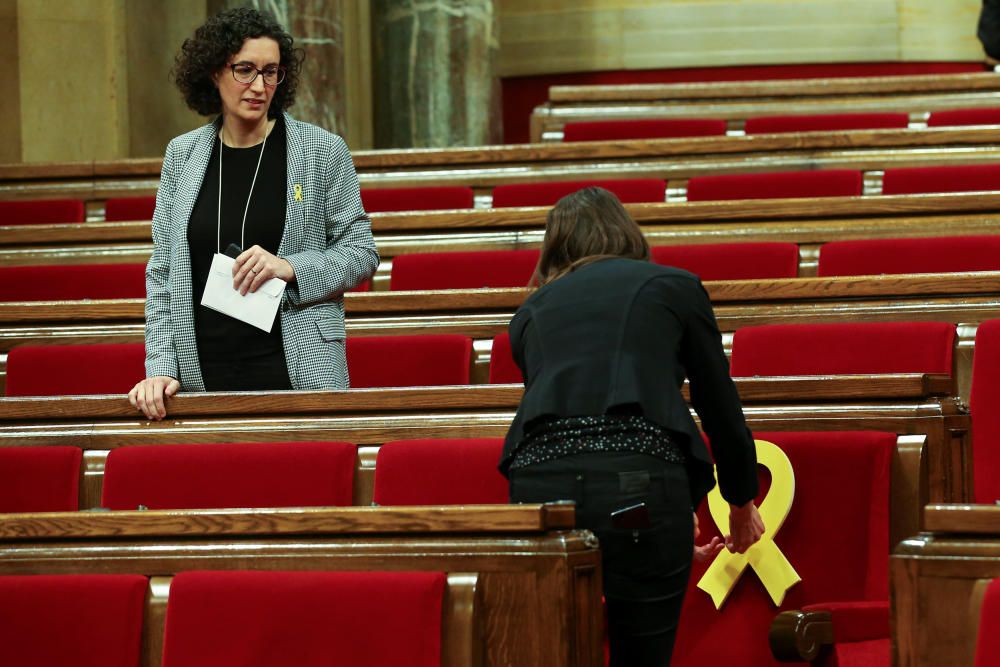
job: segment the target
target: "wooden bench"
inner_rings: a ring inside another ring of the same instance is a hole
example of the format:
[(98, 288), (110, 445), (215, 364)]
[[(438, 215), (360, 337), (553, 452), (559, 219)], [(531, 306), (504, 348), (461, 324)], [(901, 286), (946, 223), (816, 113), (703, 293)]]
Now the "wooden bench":
[(600, 558), (595, 539), (588, 531), (575, 530), (573, 505), (543, 505), (387, 508), (347, 508), (93, 512), (0, 515), (0, 575), (89, 573), (145, 575), (151, 577), (151, 591), (147, 603), (143, 667), (159, 666), (167, 592), (171, 575), (190, 570), (431, 570), (451, 572), (444, 607), (442, 666), (555, 665), (569, 667), (597, 667), (602, 664), (600, 640), (602, 633)]
[(730, 121), (732, 129), (740, 129), (745, 119), (752, 116), (897, 111), (910, 112), (912, 121), (925, 121), (928, 112), (945, 109), (1000, 106), (1000, 78), (993, 72), (982, 73), (786, 80), (657, 84), (550, 86), (548, 102), (536, 108), (531, 116), (531, 141), (560, 141), (565, 122), (641, 118), (715, 118)]

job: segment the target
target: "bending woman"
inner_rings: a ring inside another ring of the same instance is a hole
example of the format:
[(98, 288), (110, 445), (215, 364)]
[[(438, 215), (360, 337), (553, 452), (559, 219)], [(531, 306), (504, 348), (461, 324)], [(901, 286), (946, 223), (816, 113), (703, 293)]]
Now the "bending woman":
[[(377, 268), (378, 258), (350, 154), (342, 138), (313, 125), (297, 121), (283, 111), (293, 104), (301, 60), (290, 35), (268, 14), (241, 7), (211, 17), (181, 48), (174, 77), (189, 107), (204, 115), (219, 114), (212, 123), (171, 140), (166, 150), (153, 219), (153, 252), (146, 269), (146, 377), (128, 393), (131, 403), (152, 420), (166, 416), (165, 398), (179, 391), (213, 391), (347, 388), (349, 382), (344, 347), (343, 292), (367, 279)], [(200, 305), (214, 255), (232, 247), (236, 260), (232, 272), (233, 287), (246, 295), (276, 276), (288, 283), (270, 332)]]
[(693, 554), (709, 557), (723, 548), (718, 539), (694, 551), (693, 510), (715, 484), (711, 459), (680, 391), (686, 374), (692, 402), (712, 443), (722, 494), (731, 506), (730, 529), (724, 546), (742, 553), (761, 537), (763, 525), (753, 501), (758, 491), (755, 448), (743, 415), (708, 296), (695, 274), (649, 262), (649, 247), (640, 230), (613, 194), (599, 188), (587, 188), (563, 198), (549, 213), (536, 278), (541, 287), (517, 310), (509, 326), (513, 356), (524, 377), (525, 393), (508, 434), (499, 469), (509, 476), (511, 502), (576, 501), (577, 527), (590, 529), (600, 538), (612, 667), (663, 667), (669, 663)]

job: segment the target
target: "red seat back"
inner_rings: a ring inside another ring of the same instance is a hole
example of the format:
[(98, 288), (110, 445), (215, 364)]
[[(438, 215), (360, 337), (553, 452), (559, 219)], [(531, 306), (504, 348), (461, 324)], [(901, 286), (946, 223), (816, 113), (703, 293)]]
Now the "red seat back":
[[(859, 432), (828, 432), (820, 433), (755, 433), (755, 437), (775, 443), (787, 454), (795, 474), (795, 494), (790, 513), (774, 541), (802, 579), (789, 590), (780, 608), (775, 606), (753, 569), (747, 567), (720, 612), (706, 593), (696, 587), (710, 563), (694, 563), (680, 619), (671, 667), (695, 667), (711, 664), (724, 664), (734, 667), (778, 667), (768, 647), (768, 629), (779, 610), (800, 609), (814, 603), (846, 601), (885, 601), (888, 597), (889, 508), (891, 463), (897, 437), (895, 433)], [(699, 544), (721, 534), (703, 503), (698, 513), (702, 533)], [(762, 471), (759, 504), (766, 503), (770, 477)]]
[(801, 132), (836, 131), (871, 129), (904, 129), (908, 127), (909, 118), (907, 113), (855, 113), (851, 114), (787, 115), (764, 116), (746, 119), (745, 130), (746, 135)]
[(974, 489), (975, 502), (993, 504), (1000, 499), (1000, 318), (984, 322), (978, 326), (974, 350), (972, 384), (970, 394), (970, 410), (972, 418), (972, 438)]
[(975, 667), (992, 667), (997, 664), (998, 656), (1000, 656), (1000, 579), (993, 579), (988, 585), (985, 590), (981, 607), (976, 648)]
[(725, 136), (727, 129), (727, 122), (721, 119), (647, 119), (581, 122), (571, 122), (564, 124), (563, 142), (676, 138), (710, 136)]
[(117, 510), (132, 510), (142, 505), (150, 509), (174, 509), (343, 506), (352, 504), (356, 445), (340, 442), (281, 442), (150, 446), (117, 448), (110, 452), (105, 466), (102, 505)]
[(666, 198), (666, 182), (659, 179), (621, 179), (617, 180), (593, 180), (514, 184), (497, 186), (493, 191), (493, 208), (533, 206), (552, 206), (563, 197), (586, 187), (597, 186), (612, 192), (623, 203), (664, 202)]
[(993, 191), (1000, 190), (1000, 164), (945, 166), (889, 169), (884, 171), (882, 191), (883, 195), (897, 195), (939, 193)]
[(383, 444), (379, 449), (376, 462), (373, 499), (376, 505), (438, 505), (505, 504), (509, 501), (508, 481), (497, 469), (503, 445), (503, 438), (480, 438), (476, 439), (427, 439), (396, 441)]
[(167, 607), (162, 667), (218, 667), (225, 664), (246, 667), (272, 667), (279, 664), (300, 667), (327, 667), (344, 664), (353, 667), (440, 667), (441, 655), (441, 618), (446, 576), (439, 572), (300, 572), (260, 571), (206, 572), (192, 571), (179, 574), (172, 581)]
[(154, 194), (153, 196), (145, 196), (108, 199), (105, 204), (105, 220), (109, 222), (120, 221), (148, 221), (152, 219), (155, 208), (156, 198)]
[(763, 242), (759, 243), (741, 243), (669, 246), (658, 246), (651, 249), (652, 260), (658, 264), (677, 267), (698, 275), (703, 280), (730, 280), (788, 278), (796, 277), (798, 273), (799, 248), (795, 243)]
[(113, 344), (30, 346), (15, 347), (7, 354), (6, 396), (45, 396), (91, 394), (125, 394), (139, 381), (145, 377), (145, 352), (143, 343), (131, 344)]
[(960, 109), (937, 111), (931, 112), (927, 123), (928, 127), (964, 126), (975, 125), (1000, 125), (1000, 108), (973, 108), (969, 109)]
[(0, 513), (25, 512), (74, 511), (78, 509), (81, 450), (75, 447), (2, 447), (0, 451)]
[(520, 250), (426, 253), (400, 255), (393, 258), (390, 285), (391, 290), (424, 290), (523, 287), (528, 285), (538, 261), (540, 251), (536, 249)]
[(956, 328), (954, 324), (935, 322), (865, 322), (861, 323), (840, 323), (773, 325), (741, 328), (734, 332), (731, 373), (735, 377), (846, 374), (879, 374), (912, 373), (951, 374)]
[(835, 276), (982, 271), (1000, 271), (1000, 235), (978, 236), (855, 240), (830, 242), (821, 246), (818, 267), (818, 276)]
[(513, 358), (509, 334), (505, 332), (494, 337), (491, 350), (489, 376), (489, 383), (494, 384), (523, 384), (523, 377), (520, 369), (516, 364)]
[(366, 213), (458, 209), (470, 209), (474, 207), (474, 193), (471, 188), (455, 186), (437, 187), (391, 188), (369, 188), (361, 190), (362, 202)]
[(145, 577), (136, 575), (30, 575), (32, 576), (0, 576), (0, 665), (11, 666), (139, 667), (142, 637), (143, 614), (148, 583)]
[(0, 225), (37, 224), (79, 223), (85, 222), (85, 208), (83, 200), (71, 199), (52, 200), (6, 201), (0, 202)]
[(860, 196), (863, 191), (863, 180), (861, 172), (848, 170), (830, 170), (822, 171), (780, 172), (752, 174), (734, 174), (694, 177), (689, 180), (687, 188), (687, 201), (693, 201), (826, 197), (843, 196)]
[(345, 341), (351, 388), (456, 385), (469, 384), (472, 354), (472, 340), (462, 335), (441, 335), (389, 336), (350, 337)]
[(145, 298), (145, 266), (141, 264), (81, 264), (77, 265), (56, 265), (0, 267), (0, 302), (24, 301)]

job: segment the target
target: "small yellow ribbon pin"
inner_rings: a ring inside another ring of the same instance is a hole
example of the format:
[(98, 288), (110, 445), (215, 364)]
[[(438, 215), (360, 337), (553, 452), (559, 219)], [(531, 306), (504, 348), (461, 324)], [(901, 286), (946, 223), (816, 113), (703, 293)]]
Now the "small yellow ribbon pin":
[[(802, 580), (774, 541), (774, 537), (783, 524), (791, 508), (795, 488), (794, 471), (786, 454), (776, 444), (762, 440), (755, 440), (758, 462), (768, 468), (771, 474), (771, 486), (759, 509), (766, 530), (760, 540), (743, 554), (731, 553), (725, 550), (721, 551), (698, 583), (697, 587), (710, 595), (717, 609), (721, 609), (746, 567), (750, 565), (757, 574), (775, 605), (780, 606), (788, 590)], [(722, 533), (728, 532), (729, 508), (717, 485), (708, 495), (709, 508), (713, 519)]]
[(303, 201), (302, 188), (301, 184), (294, 184), (294, 195), (295, 201)]

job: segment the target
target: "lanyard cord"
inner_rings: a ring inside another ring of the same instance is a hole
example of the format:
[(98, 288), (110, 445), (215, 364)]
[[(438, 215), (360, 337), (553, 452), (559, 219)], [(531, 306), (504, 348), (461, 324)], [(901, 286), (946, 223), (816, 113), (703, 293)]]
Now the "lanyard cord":
[[(255, 171), (243, 216), (241, 227), (241, 243), (240, 245), (241, 253), (244, 249), (245, 226), (248, 210), (262, 158), (269, 132), (265, 131), (265, 135)], [(222, 131), (220, 128), (219, 177), (219, 189), (217, 213), (217, 253), (221, 253), (221, 210), (222, 188), (222, 168), (223, 150)]]

